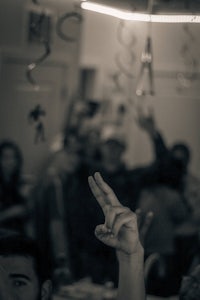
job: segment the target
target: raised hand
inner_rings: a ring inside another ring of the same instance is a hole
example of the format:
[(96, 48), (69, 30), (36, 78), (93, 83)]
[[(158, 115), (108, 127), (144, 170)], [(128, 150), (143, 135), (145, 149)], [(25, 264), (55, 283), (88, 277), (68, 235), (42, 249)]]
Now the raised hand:
[(129, 208), (122, 206), (113, 191), (109, 186), (103, 179), (98, 172), (88, 178), (89, 185), (94, 196), (98, 202), (102, 209), (105, 216), (105, 223), (97, 226), (95, 230), (95, 234), (98, 239), (107, 245), (111, 246), (124, 253), (130, 255), (135, 253), (142, 248), (139, 239), (137, 223), (137, 217)]
[(156, 127), (154, 113), (153, 109), (151, 108), (148, 109), (148, 113), (149, 114), (145, 115), (141, 108), (138, 108), (138, 118), (137, 116), (136, 121), (140, 128), (141, 128), (147, 132), (151, 134), (152, 134), (156, 131)]

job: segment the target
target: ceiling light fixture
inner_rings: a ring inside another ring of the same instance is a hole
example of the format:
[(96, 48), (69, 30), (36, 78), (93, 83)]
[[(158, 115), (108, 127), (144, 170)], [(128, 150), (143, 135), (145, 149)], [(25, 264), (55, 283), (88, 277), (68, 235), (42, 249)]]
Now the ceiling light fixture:
[(112, 7), (107, 6), (98, 4), (88, 1), (84, 1), (82, 0), (81, 5), (82, 9), (89, 10), (95, 12), (100, 13), (118, 18), (125, 20), (149, 22), (149, 21), (153, 22), (170, 23), (200, 23), (200, 15), (191, 15), (187, 14), (183, 15), (175, 14), (163, 15), (165, 14), (160, 14), (154, 15), (156, 14), (137, 13), (133, 12), (125, 11)]

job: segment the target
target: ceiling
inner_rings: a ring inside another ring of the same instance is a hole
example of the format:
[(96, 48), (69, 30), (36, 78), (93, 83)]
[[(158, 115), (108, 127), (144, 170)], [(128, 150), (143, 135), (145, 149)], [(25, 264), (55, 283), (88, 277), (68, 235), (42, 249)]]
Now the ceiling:
[(159, 14), (199, 14), (200, 12), (200, 0), (91, 0), (92, 2), (105, 5), (114, 7), (119, 9), (130, 10), (136, 12), (148, 13), (149, 11), (149, 6), (152, 6), (152, 13)]

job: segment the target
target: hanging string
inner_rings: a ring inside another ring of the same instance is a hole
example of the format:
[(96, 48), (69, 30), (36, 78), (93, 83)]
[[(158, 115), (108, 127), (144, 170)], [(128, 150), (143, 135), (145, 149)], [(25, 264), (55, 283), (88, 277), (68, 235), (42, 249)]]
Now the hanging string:
[(39, 88), (39, 86), (38, 86), (36, 81), (33, 77), (32, 73), (34, 69), (39, 65), (37, 64), (40, 64), (49, 56), (51, 52), (50, 47), (48, 42), (44, 41), (45, 53), (40, 57), (33, 62), (31, 63), (27, 66), (26, 75), (29, 82), (37, 88)]
[[(38, 58), (34, 61), (29, 64), (28, 65), (26, 71), (26, 75), (28, 82), (32, 85), (37, 89), (39, 88), (39, 86), (34, 78), (32, 73), (34, 69), (36, 69), (38, 65), (42, 63), (50, 55), (51, 51), (49, 38), (45, 36), (39, 36), (41, 35), (41, 31), (42, 25), (46, 18), (46, 14), (44, 13), (40, 13), (42, 14), (38, 17), (37, 21), (35, 21), (31, 24), (30, 25), (30, 31), (32, 36), (37, 38), (40, 37), (40, 38), (40, 43), (43, 45), (44, 49), (44, 53)], [(37, 5), (39, 4), (38, 1), (34, 0), (32, 1)]]
[(154, 85), (153, 68), (153, 59), (152, 44), (152, 40), (151, 36), (152, 32), (152, 24), (151, 15), (153, 11), (153, 0), (149, 0), (148, 5), (148, 11), (150, 16), (150, 20), (147, 24), (147, 36), (146, 40), (145, 47), (141, 55), (141, 64), (137, 82), (136, 87), (136, 95), (141, 97), (142, 96), (151, 95), (152, 97), (155, 93)]

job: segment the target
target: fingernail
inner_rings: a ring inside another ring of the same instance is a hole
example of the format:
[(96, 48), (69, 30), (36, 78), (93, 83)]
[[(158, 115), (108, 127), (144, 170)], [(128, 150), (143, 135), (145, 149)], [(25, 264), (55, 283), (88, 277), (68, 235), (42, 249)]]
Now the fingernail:
[(88, 180), (89, 182), (92, 178), (92, 176), (88, 176)]

